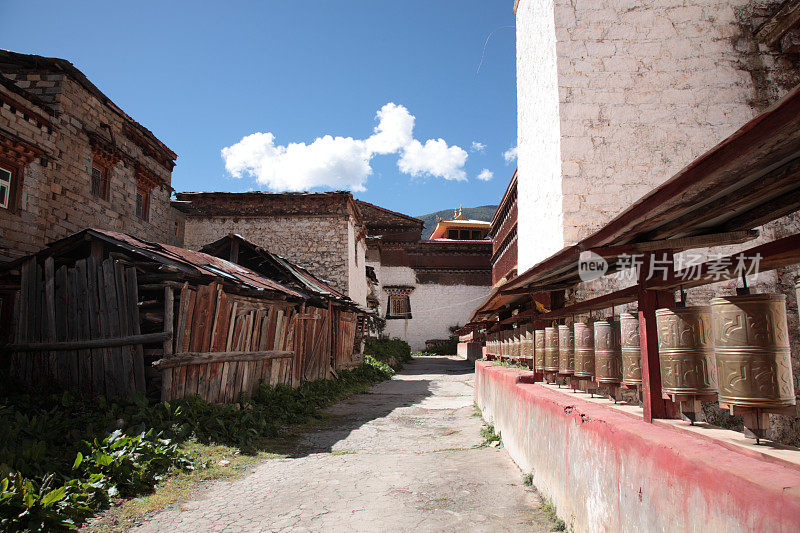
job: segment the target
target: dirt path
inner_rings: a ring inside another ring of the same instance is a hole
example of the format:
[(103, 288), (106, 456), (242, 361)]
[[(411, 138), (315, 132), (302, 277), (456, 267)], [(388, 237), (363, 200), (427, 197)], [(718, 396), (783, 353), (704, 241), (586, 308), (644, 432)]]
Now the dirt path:
[(538, 509), (539, 497), (523, 485), (520, 472), (502, 448), (480, 447), (481, 418), (474, 416), (472, 364), (456, 358), (418, 358), (394, 378), (330, 408), (331, 422), (301, 438), (300, 452), (289, 458), (269, 460), (253, 466), (249, 474), (232, 482), (219, 482), (204, 490), (196, 500), (173, 506), (148, 519), (134, 532), (269, 531), (549, 531), (551, 524)]

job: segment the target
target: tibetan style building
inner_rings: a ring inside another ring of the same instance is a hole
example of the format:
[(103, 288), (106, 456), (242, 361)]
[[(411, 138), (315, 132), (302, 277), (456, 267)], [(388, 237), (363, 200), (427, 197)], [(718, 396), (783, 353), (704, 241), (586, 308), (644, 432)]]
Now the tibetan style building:
[(422, 350), (429, 344), (448, 339), (454, 329), (468, 322), (470, 310), (487, 295), (491, 286), (491, 241), (484, 239), (490, 230), (488, 222), (467, 220), (462, 214), (456, 213), (453, 220), (439, 222), (430, 240), (421, 240), (423, 225), (421, 220), (357, 200), (367, 230), (367, 249), (366, 264), (374, 270), (377, 280), (371, 300), (386, 321), (384, 333), (390, 337), (396, 337), (406, 340), (414, 350)]
[(12, 260), (38, 251), (49, 243), (89, 227), (130, 233), (142, 239), (174, 244), (182, 231), (180, 218), (170, 209), (171, 175), (177, 155), (151, 132), (124, 112), (69, 61), (0, 50), (0, 262)]

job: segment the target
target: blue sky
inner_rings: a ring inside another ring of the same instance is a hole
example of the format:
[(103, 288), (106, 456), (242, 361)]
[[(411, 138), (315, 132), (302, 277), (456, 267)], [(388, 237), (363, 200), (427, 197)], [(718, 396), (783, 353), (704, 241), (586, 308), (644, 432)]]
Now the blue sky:
[[(515, 167), (502, 154), (516, 143), (515, 47), (513, 26), (512, 0), (347, 1), (111, 2), (1, 0), (0, 7), (0, 48), (69, 59), (132, 117), (146, 126), (179, 155), (172, 186), (179, 191), (218, 190), (352, 188), (358, 198), (413, 215), (457, 207), (497, 203)], [(377, 111), (384, 109), (383, 138), (374, 139)], [(486, 38), (493, 30), (480, 71), (476, 73)], [(476, 177), (485, 169), (494, 174), (487, 182)], [(473, 141), (486, 145), (483, 151), (473, 149)], [(228, 146), (227, 159), (220, 152)]]

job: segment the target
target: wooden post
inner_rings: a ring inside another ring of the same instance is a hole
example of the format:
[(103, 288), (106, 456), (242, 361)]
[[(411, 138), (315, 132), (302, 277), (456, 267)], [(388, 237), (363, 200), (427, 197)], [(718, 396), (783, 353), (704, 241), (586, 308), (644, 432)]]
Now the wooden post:
[(240, 244), (238, 238), (232, 238), (230, 242), (231, 242), (229, 252), (229, 261), (233, 263), (237, 263), (239, 259), (239, 254)]
[(169, 335), (163, 342), (164, 357), (170, 357), (173, 353), (173, 329), (174, 299), (172, 287), (167, 286), (164, 289), (164, 330), (165, 336)]
[(674, 293), (670, 291), (657, 291), (644, 289), (644, 285), (650, 273), (650, 262), (654, 255), (662, 258), (666, 253), (671, 264), (668, 275), (672, 274), (672, 252), (653, 252), (653, 255), (646, 254), (639, 273), (638, 306), (638, 313), (640, 333), (640, 347), (641, 353), (643, 414), (645, 422), (650, 422), (654, 419), (663, 418), (675, 418), (679, 411), (679, 406), (673, 402), (662, 398), (660, 368), (655, 311), (659, 308), (669, 308), (674, 307)]

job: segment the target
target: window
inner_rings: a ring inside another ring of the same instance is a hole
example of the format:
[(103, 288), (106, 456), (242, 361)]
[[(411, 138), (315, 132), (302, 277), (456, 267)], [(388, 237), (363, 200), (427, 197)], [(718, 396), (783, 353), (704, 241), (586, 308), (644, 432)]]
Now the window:
[(390, 294), (388, 302), (387, 319), (394, 318), (401, 318), (410, 319), (411, 315), (409, 295), (407, 294)]
[(468, 230), (460, 230), (460, 239), (465, 240), (469, 240), (470, 238), (470, 231)]
[(482, 238), (481, 231), (479, 230), (473, 230), (472, 233), (472, 240), (481, 240)]
[(448, 239), (458, 239), (458, 230), (454, 229), (450, 229), (449, 231), (448, 229)]
[(105, 167), (99, 165), (93, 164), (91, 170), (91, 192), (93, 196), (107, 200), (108, 200), (110, 187), (109, 186), (109, 170)]
[(149, 218), (150, 196), (150, 191), (139, 188), (136, 194), (136, 216), (143, 220), (147, 221)]
[(0, 207), (7, 209), (10, 209), (12, 197), (12, 174), (11, 170), (1, 167), (0, 168)]

